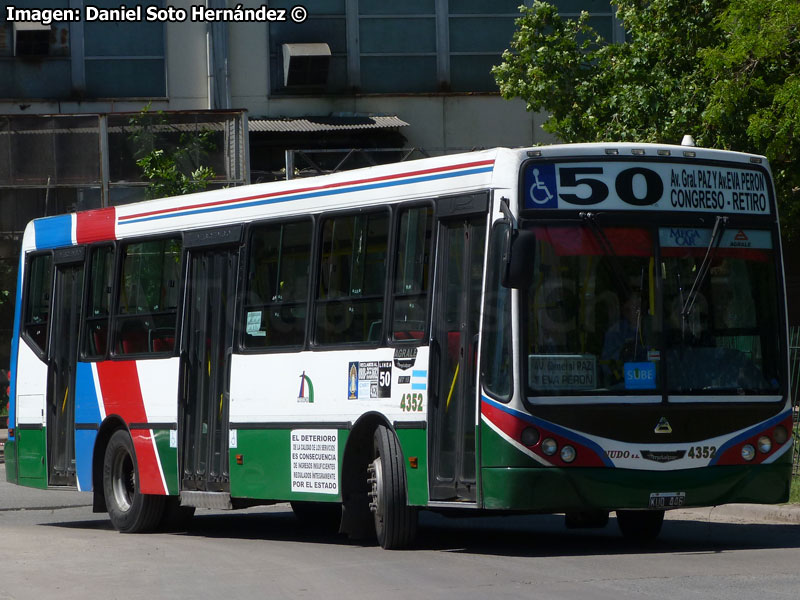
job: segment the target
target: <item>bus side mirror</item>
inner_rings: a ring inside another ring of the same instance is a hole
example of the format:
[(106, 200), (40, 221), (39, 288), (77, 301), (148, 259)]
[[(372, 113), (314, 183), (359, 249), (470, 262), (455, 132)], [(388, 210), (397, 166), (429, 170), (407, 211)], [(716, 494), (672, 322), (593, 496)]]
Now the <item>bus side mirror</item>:
[(504, 255), (502, 265), (503, 270), (502, 283), (503, 287), (518, 289), (526, 289), (532, 284), (536, 243), (536, 237), (534, 232), (527, 230), (516, 230), (508, 229), (505, 233)]

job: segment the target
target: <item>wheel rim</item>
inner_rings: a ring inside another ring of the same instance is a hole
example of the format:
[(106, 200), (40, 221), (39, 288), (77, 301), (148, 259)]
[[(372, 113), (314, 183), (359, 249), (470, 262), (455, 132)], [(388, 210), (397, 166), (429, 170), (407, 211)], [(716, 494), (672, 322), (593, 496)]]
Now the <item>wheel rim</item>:
[(383, 494), (383, 485), (382, 462), (380, 457), (377, 457), (372, 464), (373, 475), (371, 479), (372, 485), (370, 493), (371, 499), (371, 508), (374, 514), (377, 523), (383, 523), (384, 509), (382, 500)]
[(121, 511), (127, 512), (131, 507), (135, 490), (135, 475), (132, 458), (126, 451), (119, 451), (114, 458), (111, 475), (112, 479), (112, 488), (115, 502)]

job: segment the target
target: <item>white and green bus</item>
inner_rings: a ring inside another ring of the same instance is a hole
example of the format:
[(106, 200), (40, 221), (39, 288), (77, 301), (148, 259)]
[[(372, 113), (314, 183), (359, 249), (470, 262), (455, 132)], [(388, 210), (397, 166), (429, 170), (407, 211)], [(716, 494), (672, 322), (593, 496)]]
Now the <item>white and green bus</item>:
[(666, 508), (741, 502), (774, 503), (787, 499), (791, 468), (786, 309), (778, 221), (769, 164), (760, 156), (681, 146), (605, 143), (485, 151), (406, 162), (310, 178), (227, 189), (34, 220), (24, 232), (12, 350), (10, 424), (5, 466), (9, 482), (41, 488), (76, 488), (93, 494), (95, 511), (107, 511), (115, 528), (125, 532), (151, 530), (200, 508), (234, 508), (289, 501), (299, 514), (338, 519), (341, 531), (356, 539), (375, 534), (383, 548), (406, 547), (415, 537), (418, 509), (486, 513), (565, 513), (568, 526), (604, 526), (613, 510), (623, 534), (644, 539), (658, 535)]

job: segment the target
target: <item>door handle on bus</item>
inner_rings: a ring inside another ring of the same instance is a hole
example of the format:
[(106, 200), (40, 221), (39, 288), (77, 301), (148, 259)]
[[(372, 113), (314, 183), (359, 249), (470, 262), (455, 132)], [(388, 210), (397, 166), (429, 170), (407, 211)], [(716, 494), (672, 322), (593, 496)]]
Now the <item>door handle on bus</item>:
[(188, 372), (189, 368), (188, 351), (184, 349), (179, 353), (180, 377), (180, 384), (181, 396), (180, 401), (186, 403), (188, 402), (188, 393), (189, 377)]

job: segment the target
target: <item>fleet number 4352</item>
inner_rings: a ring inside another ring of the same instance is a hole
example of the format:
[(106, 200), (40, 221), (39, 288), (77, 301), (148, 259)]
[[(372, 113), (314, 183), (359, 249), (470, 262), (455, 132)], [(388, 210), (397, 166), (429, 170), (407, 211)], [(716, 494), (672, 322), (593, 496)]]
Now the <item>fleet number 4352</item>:
[(400, 406), (401, 410), (405, 412), (423, 412), (423, 393), (404, 393), (402, 396)]

